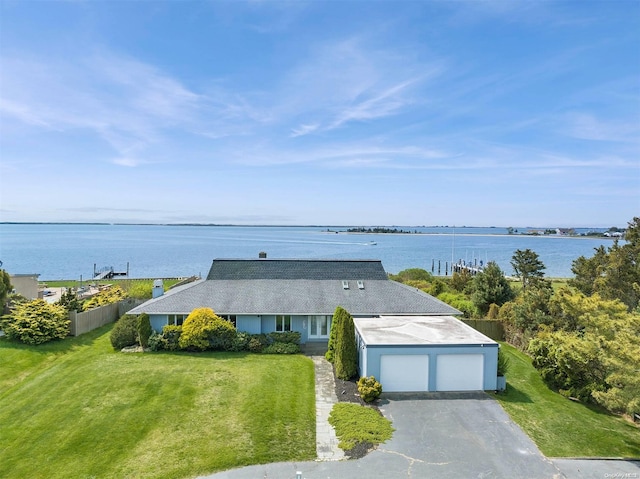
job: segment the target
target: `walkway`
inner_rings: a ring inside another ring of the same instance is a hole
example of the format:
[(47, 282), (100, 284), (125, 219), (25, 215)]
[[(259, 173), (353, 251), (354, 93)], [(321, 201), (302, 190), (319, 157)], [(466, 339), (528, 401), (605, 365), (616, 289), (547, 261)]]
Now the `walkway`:
[(333, 407), (338, 401), (335, 392), (335, 385), (332, 366), (323, 356), (310, 356), (314, 363), (315, 371), (316, 417), (316, 446), (318, 461), (337, 461), (345, 458), (344, 451), (338, 447), (338, 441), (334, 429), (328, 422), (329, 415)]

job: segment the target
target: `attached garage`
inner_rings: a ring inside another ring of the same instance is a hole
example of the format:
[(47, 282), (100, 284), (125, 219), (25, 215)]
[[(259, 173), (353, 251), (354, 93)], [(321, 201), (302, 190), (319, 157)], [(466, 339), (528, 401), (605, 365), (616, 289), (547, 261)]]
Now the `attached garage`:
[(359, 349), (360, 376), (375, 376), (381, 383), (385, 392), (466, 391), (496, 390), (498, 344), (494, 341), (452, 316), (382, 316), (373, 318), (355, 318), (356, 336)]

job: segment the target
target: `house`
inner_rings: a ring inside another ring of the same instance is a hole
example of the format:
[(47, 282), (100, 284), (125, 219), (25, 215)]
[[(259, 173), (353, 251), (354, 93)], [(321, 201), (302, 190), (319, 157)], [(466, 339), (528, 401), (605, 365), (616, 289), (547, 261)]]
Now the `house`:
[(206, 278), (163, 292), (162, 284), (157, 281), (154, 286), (154, 298), (131, 310), (130, 314), (148, 313), (153, 329), (160, 332), (166, 324), (180, 325), (194, 308), (209, 307), (218, 315), (232, 322), (238, 330), (253, 333), (299, 331), (303, 344), (328, 342), (333, 312), (340, 305), (354, 317), (359, 353), (360, 375), (373, 375), (380, 379), (385, 391), (439, 391), (496, 389), (498, 344), (455, 318), (460, 312), (447, 304), (415, 288), (390, 280), (380, 260), (335, 260), (269, 259), (262, 257), (257, 259), (215, 259)]
[(260, 258), (256, 259), (215, 259), (206, 278), (171, 290), (162, 295), (162, 288), (155, 286), (158, 296), (131, 310), (131, 314), (148, 313), (153, 330), (160, 332), (166, 324), (180, 325), (194, 308), (209, 307), (218, 315), (232, 322), (238, 330), (254, 334), (287, 331), (301, 332), (301, 342), (327, 342), (331, 325), (331, 318), (337, 306), (341, 306), (355, 317), (367, 317), (383, 315), (455, 315), (461, 313), (443, 302), (415, 288), (389, 280), (380, 260), (317, 260)]
[(13, 293), (23, 296), (28, 299), (35, 299), (42, 298), (42, 293), (39, 293), (39, 274), (14, 274), (10, 276), (10, 282), (13, 287)]

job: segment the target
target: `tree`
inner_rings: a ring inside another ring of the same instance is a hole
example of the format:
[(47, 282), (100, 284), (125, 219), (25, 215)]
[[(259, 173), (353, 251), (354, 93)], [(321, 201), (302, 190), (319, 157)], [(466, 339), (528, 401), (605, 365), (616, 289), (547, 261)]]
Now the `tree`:
[(9, 294), (13, 288), (10, 281), (10, 276), (4, 269), (0, 269), (0, 314), (4, 313), (4, 309)]
[(153, 331), (151, 325), (149, 315), (145, 313), (143, 313), (138, 316), (137, 329), (137, 333), (139, 344), (145, 349), (148, 345), (149, 338)]
[(39, 299), (33, 301), (16, 304), (12, 312), (2, 317), (0, 324), (7, 337), (29, 344), (35, 345), (44, 343), (52, 340), (65, 338), (69, 333), (69, 326), (70, 322), (67, 311), (62, 306), (55, 304), (50, 304), (43, 300)]
[(629, 311), (635, 310), (640, 303), (640, 218), (635, 216), (629, 224), (625, 235), (626, 243), (622, 245), (616, 239), (611, 247), (606, 250), (602, 247), (598, 248), (593, 257), (588, 259), (582, 256), (575, 260), (572, 266), (572, 271), (576, 276), (569, 283), (587, 295), (597, 293), (605, 299), (618, 299), (627, 305)]
[(521, 250), (517, 249), (514, 254), (511, 261), (511, 264), (514, 269), (516, 276), (520, 278), (524, 290), (534, 281), (544, 277), (544, 270), (546, 267), (539, 258), (538, 254), (529, 249)]
[(334, 312), (332, 319), (329, 338), (328, 343), (328, 348), (325, 357), (328, 361), (333, 363), (335, 358), (335, 350), (337, 345), (337, 341), (336, 336), (339, 329), (339, 324), (342, 319), (349, 314), (346, 310), (339, 306), (338, 306)]
[(68, 287), (64, 293), (61, 296), (57, 303), (62, 306), (68, 311), (82, 312), (82, 302), (78, 298), (76, 294), (69, 288)]
[(500, 306), (514, 298), (513, 291), (503, 272), (495, 262), (489, 262), (482, 272), (478, 273), (474, 278), (472, 283), (473, 287), (472, 300), (482, 315), (486, 315), (492, 303)]
[(336, 332), (336, 345), (334, 358), (334, 362), (336, 370), (336, 374), (339, 379), (348, 380), (357, 374), (357, 363), (358, 359), (354, 324), (352, 316), (344, 310), (342, 317), (338, 323), (338, 328)]

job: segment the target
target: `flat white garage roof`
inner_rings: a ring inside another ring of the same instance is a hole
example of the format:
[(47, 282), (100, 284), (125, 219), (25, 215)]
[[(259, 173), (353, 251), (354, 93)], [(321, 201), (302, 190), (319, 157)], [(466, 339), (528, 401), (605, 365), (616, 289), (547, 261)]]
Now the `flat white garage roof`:
[(382, 316), (377, 318), (354, 318), (355, 327), (366, 344), (371, 346), (414, 345), (457, 345), (480, 344), (496, 344), (498, 343), (452, 316)]

